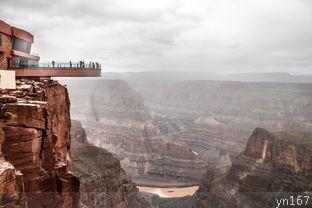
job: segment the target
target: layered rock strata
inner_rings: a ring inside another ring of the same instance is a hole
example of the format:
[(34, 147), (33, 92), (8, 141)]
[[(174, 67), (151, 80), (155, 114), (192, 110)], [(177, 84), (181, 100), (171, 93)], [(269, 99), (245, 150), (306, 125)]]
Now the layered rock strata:
[(181, 181), (181, 183), (197, 183), (206, 169), (206, 163), (201, 159), (182, 140), (180, 131), (174, 123), (168, 122), (166, 118), (150, 111), (144, 104), (143, 98), (124, 81), (114, 80), (90, 80), (78, 82), (66, 80), (70, 92), (72, 107), (72, 117), (82, 122), (86, 130), (88, 137), (88, 141), (96, 146), (101, 147), (117, 155), (120, 161), (122, 166), (131, 177), (137, 182), (143, 184), (155, 178), (168, 180), (172, 178)]
[(0, 190), (2, 199), (0, 203), (5, 207), (63, 207), (61, 208), (79, 207), (79, 180), (73, 173), (71, 167), (71, 156), (70, 147), (71, 143), (70, 132), (70, 102), (66, 88), (55, 81), (42, 81), (18, 80), (16, 90), (1, 90), (0, 101), (0, 127), (3, 133), (1, 137), (1, 153), (2, 157), (1, 161), (1, 173), (0, 180), (2, 181)]
[(120, 165), (120, 161), (117, 159), (110, 153), (103, 149), (87, 143), (85, 132), (79, 121), (72, 120), (72, 138), (73, 168), (75, 173), (79, 175), (81, 182), (81, 199), (82, 207), (89, 208), (105, 207), (116, 208), (148, 208), (149, 204), (140, 196), (138, 190), (128, 177)]
[[(191, 181), (197, 180), (205, 171), (205, 166), (231, 166), (231, 160), (243, 150), (251, 130), (258, 126), (262, 126), (272, 131), (297, 130), (311, 132), (312, 120), (312, 113), (311, 109), (312, 101), (312, 84), (264, 83), (252, 83), (217, 81), (148, 81), (131, 81), (129, 86), (124, 81), (91, 80), (80, 82), (66, 80), (71, 91), (72, 111), (74, 118), (82, 121), (94, 145), (101, 146), (118, 155), (122, 165), (130, 175), (135, 177), (158, 176), (173, 176), (180, 179), (191, 177)], [(80, 86), (84, 86), (82, 90)]]
[(240, 207), (249, 208), (290, 207), (312, 207), (312, 201), (310, 200), (312, 196), (312, 134), (300, 132), (277, 132), (273, 133), (257, 127), (249, 138), (247, 145), (243, 152), (236, 158), (231, 167), (226, 173), (218, 174), (216, 170), (210, 169), (203, 178), (201, 187), (193, 198), (193, 203), (188, 207), (196, 207), (201, 208), (208, 207), (229, 208)]
[[(26, 207), (26, 202), (25, 191), (24, 187), (23, 176), (20, 171), (16, 170), (13, 165), (4, 159), (1, 150), (0, 151), (0, 202), (0, 206), (5, 207)], [(1, 128), (0, 131), (0, 148), (4, 141), (4, 134)]]
[(312, 122), (312, 84), (270, 83), (263, 83), (220, 81), (152, 81), (148, 82), (140, 81), (132, 81), (128, 83), (144, 97), (145, 104), (152, 111), (166, 118), (168, 122), (175, 124), (181, 133), (181, 137), (184, 142), (188, 144), (191, 149), (198, 153), (200, 158), (212, 165), (219, 164), (230, 165), (229, 159), (234, 157), (243, 150), (247, 141), (251, 129), (261, 126), (271, 131), (304, 131), (311, 132)]

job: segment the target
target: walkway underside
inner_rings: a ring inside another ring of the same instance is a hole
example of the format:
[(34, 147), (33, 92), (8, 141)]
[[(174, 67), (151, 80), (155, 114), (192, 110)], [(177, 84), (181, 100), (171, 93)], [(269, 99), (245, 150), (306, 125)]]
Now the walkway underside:
[(92, 69), (72, 68), (60, 68), (56, 67), (52, 68), (44, 68), (43, 69), (37, 68), (27, 68), (9, 69), (7, 70), (12, 70), (16, 72), (16, 77), (101, 77), (101, 70), (97, 69)]

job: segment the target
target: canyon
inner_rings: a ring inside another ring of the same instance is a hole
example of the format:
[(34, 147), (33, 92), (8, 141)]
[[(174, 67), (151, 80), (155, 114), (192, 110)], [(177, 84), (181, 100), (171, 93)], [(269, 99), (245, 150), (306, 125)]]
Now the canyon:
[[(81, 207), (85, 208), (102, 207), (132, 208), (217, 207), (225, 208), (230, 207), (268, 207), (277, 206), (278, 200), (298, 196), (312, 197), (311, 165), (312, 161), (311, 108), (311, 84), (252, 83), (205, 81), (188, 81), (153, 83), (129, 83), (118, 80), (99, 80), (69, 81), (67, 86), (69, 90), (58, 82), (51, 80), (41, 81), (17, 80), (17, 90), (1, 90), (0, 101), (0, 204), (4, 207), (67, 207)], [(183, 197), (191, 189), (192, 194), (197, 183), (199, 188), (193, 196), (165, 199), (154, 195), (140, 193), (136, 184), (167, 187), (167, 195), (177, 196), (179, 190), (172, 187), (192, 186), (194, 188), (180, 188)], [(254, 128), (261, 125), (266, 128)]]
[(156, 82), (152, 83), (146, 82), (131, 83), (131, 85), (141, 93), (144, 98), (146, 105), (156, 113), (162, 114), (171, 122), (177, 125), (181, 131), (183, 141), (188, 144), (190, 148), (196, 151), (202, 159), (206, 159), (211, 164), (224, 164), (228, 165), (228, 156), (232, 158), (238, 154), (244, 147), (251, 130), (259, 126), (272, 131), (293, 130), (311, 132), (312, 122), (311, 116), (312, 112), (311, 106), (312, 102), (311, 84), (269, 83), (235, 82), (229, 81), (180, 81), (178, 82)]
[[(159, 116), (154, 114), (144, 105), (144, 101), (141, 95), (133, 89), (124, 81), (112, 80), (81, 80), (77, 82), (66, 80), (67, 86), (70, 92), (70, 96), (72, 103), (72, 117), (82, 122), (88, 137), (88, 142), (96, 146), (101, 147), (115, 154), (121, 162), (122, 166), (135, 182), (148, 185), (156, 181), (167, 186), (184, 184), (191, 185), (197, 182), (206, 170), (206, 163), (180, 139), (180, 132), (176, 125)], [(165, 182), (162, 178), (166, 178)]]
[(213, 167), (209, 168), (204, 176), (203, 176), (199, 190), (191, 197), (186, 197), (181, 199), (169, 200), (161, 204), (160, 208), (218, 208), (232, 208), (236, 207), (253, 208), (290, 207), (312, 207), (312, 168), (311, 164), (312, 160), (312, 134), (310, 133), (293, 131), (271, 132), (261, 128), (256, 128), (250, 136), (244, 150), (233, 160), (233, 164), (226, 171)]
[(201, 176), (205, 173), (208, 166), (214, 166), (220, 168), (228, 168), (231, 164), (231, 160), (237, 156), (244, 148), (251, 130), (259, 126), (272, 131), (302, 131), (311, 132), (312, 122), (312, 95), (312, 84), (280, 83), (256, 83), (225, 81), (180, 81), (162, 80), (144, 81), (144, 79), (123, 81), (97, 79), (99, 80), (66, 80), (72, 102), (72, 114), (73, 118), (81, 121), (86, 130), (90, 143), (108, 150), (116, 155), (121, 161), (121, 165), (136, 183), (145, 186), (158, 185), (162, 187), (187, 186), (199, 184)]

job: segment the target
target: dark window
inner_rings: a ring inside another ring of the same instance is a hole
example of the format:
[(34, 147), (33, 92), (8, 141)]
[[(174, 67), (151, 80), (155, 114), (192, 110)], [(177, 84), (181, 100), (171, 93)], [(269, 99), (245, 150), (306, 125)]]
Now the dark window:
[(28, 42), (24, 40), (14, 37), (13, 40), (13, 50), (22, 51), (20, 52), (28, 53), (29, 55), (31, 47), (31, 43)]

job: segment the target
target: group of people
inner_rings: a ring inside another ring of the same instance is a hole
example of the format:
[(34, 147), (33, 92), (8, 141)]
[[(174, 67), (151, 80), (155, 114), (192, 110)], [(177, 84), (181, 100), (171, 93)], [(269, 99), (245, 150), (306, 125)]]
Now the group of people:
[[(100, 64), (97, 62), (92, 62), (90, 61), (88, 65), (84, 63), (86, 62), (82, 61), (78, 61), (80, 62), (76, 64), (73, 64), (70, 60), (69, 65), (69, 67), (72, 68), (89, 68), (98, 69), (100, 68)], [(53, 68), (56, 67), (65, 67), (65, 65), (63, 66), (60, 64), (59, 64), (56, 66), (55, 63), (56, 65), (55, 61), (52, 61), (52, 66)]]

